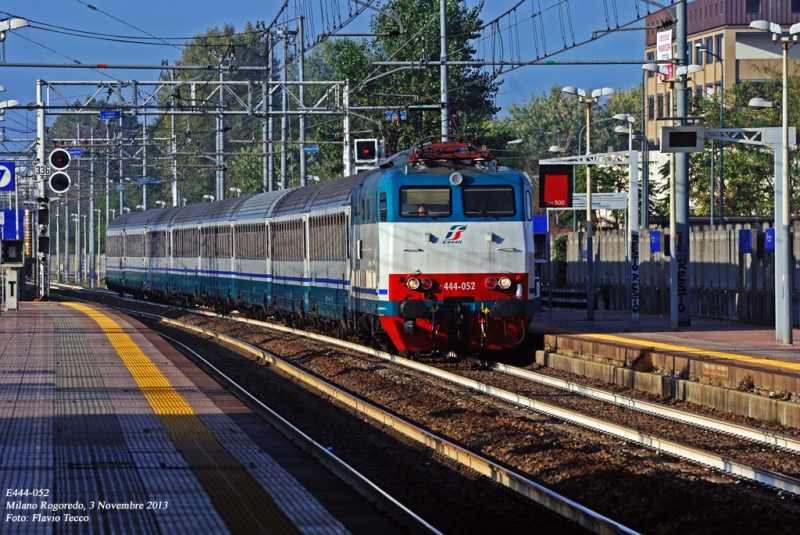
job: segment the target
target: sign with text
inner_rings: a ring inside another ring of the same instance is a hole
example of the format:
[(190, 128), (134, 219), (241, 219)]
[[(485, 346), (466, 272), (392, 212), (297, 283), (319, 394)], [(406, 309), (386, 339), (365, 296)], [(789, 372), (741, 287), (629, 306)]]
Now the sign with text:
[[(627, 209), (627, 204), (628, 194), (624, 192), (619, 193), (592, 193), (592, 209)], [(578, 209), (586, 209), (586, 194), (573, 194), (573, 208)]]
[[(657, 33), (656, 48), (656, 60), (672, 60), (672, 29)], [(666, 80), (672, 77), (672, 64), (663, 66), (670, 71), (668, 74), (658, 74), (658, 80), (663, 83)]]
[(121, 111), (112, 111), (104, 110), (100, 112), (100, 119), (109, 120), (116, 119), (120, 119), (121, 115)]

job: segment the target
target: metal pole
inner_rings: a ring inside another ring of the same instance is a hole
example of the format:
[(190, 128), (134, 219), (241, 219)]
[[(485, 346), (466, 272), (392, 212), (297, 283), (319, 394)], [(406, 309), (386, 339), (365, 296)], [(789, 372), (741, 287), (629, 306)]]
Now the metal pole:
[[(273, 106), (273, 95), (271, 89), (271, 85), (266, 83), (264, 90), (267, 97), (268, 115), (266, 136), (268, 140), (266, 161), (267, 169), (267, 177), (264, 179), (267, 180), (267, 187), (264, 191), (273, 191), (275, 182), (274, 155), (274, 129)], [(268, 82), (274, 81), (274, 42), (273, 35), (270, 31), (268, 35), (268, 50), (267, 59), (269, 63), (268, 71), (269, 75)]]
[(223, 120), (222, 111), (224, 108), (224, 85), (223, 87), (224, 75), (222, 71), (220, 73), (219, 102), (219, 113), (216, 122), (217, 127), (216, 138), (216, 192), (216, 200), (220, 201), (224, 199), (224, 158), (223, 154), (224, 148), (224, 143)]
[[(143, 137), (142, 142), (143, 149), (142, 154), (142, 160), (143, 164), (142, 169), (142, 178), (146, 179), (148, 174), (147, 167), (147, 139), (146, 116), (142, 120), (142, 133)], [(145, 210), (147, 210), (147, 199), (146, 190), (147, 188), (145, 180), (142, 183), (142, 204)]]
[(710, 225), (713, 226), (714, 224), (714, 211), (715, 197), (714, 193), (715, 187), (715, 177), (714, 164), (715, 162), (714, 141), (712, 138), (711, 143), (711, 150), (710, 152), (711, 156), (710, 179)]
[(780, 217), (780, 223), (776, 230), (776, 284), (781, 286), (776, 289), (776, 299), (780, 304), (776, 317), (776, 328), (780, 327), (780, 332), (776, 333), (776, 339), (780, 339), (786, 345), (793, 345), (792, 301), (792, 260), (790, 234), (789, 138), (788, 133), (789, 124), (788, 93), (788, 53), (789, 43), (785, 38), (782, 42), (783, 52), (782, 119), (782, 163), (780, 188), (776, 188), (776, 210), (780, 206), (780, 212), (776, 214), (776, 224)]
[(69, 211), (69, 200), (70, 199), (66, 198), (65, 207), (65, 253), (65, 282), (69, 284), (70, 278), (70, 238)]
[[(38, 139), (37, 152), (37, 163), (41, 165), (46, 165), (45, 150), (46, 139), (45, 118), (45, 109), (42, 97), (42, 92), (43, 80), (37, 80), (37, 135)], [(48, 300), (49, 296), (48, 269), (48, 256), (41, 248), (37, 251), (38, 275), (38, 289), (39, 297), (43, 300)], [(40, 208), (49, 208), (48, 204), (45, 186), (47, 178), (44, 174), (36, 177), (37, 185), (37, 190)], [(48, 234), (49, 221), (39, 221), (39, 237), (46, 241)]]
[[(719, 211), (720, 225), (723, 225), (724, 211), (724, 143), (720, 139), (719, 144), (720, 149), (719, 168), (719, 173), (720, 179), (719, 194), (720, 198), (719, 203)], [(721, 83), (720, 106), (720, 129), (724, 128), (724, 93), (725, 89), (724, 80), (724, 63), (720, 57), (719, 57), (721, 65)]]
[[(689, 265), (690, 259), (689, 212), (689, 162), (688, 153), (675, 153), (675, 188), (676, 202), (674, 211), (676, 220), (676, 267), (675, 277), (670, 287), (671, 293), (671, 299), (677, 299), (678, 325), (687, 326), (691, 325), (691, 302), (690, 289), (691, 285)], [(676, 6), (676, 23), (677, 67), (685, 67), (687, 63), (687, 11), (686, 2), (678, 2)], [(677, 108), (676, 113), (678, 117), (685, 117), (687, 110), (687, 76), (682, 76), (678, 83), (676, 100)], [(686, 124), (682, 119), (680, 124)]]
[[(119, 201), (119, 209), (121, 216), (124, 212), (124, 178), (123, 155), (123, 149), (122, 144), (120, 144), (119, 153), (119, 182), (120, 186)], [(122, 137), (122, 124), (122, 117), (120, 117), (120, 137)], [(146, 116), (143, 116), (143, 120), (144, 120)]]
[(344, 176), (348, 176), (352, 174), (352, 161), (350, 123), (350, 87), (349, 80), (346, 80), (344, 86), (343, 105), (344, 103), (344, 137), (343, 135), (344, 142), (343, 146)]
[[(593, 267), (593, 220), (591, 178), (591, 166), (587, 166), (586, 171), (587, 180), (586, 209), (586, 228), (587, 262), (587, 320), (594, 320), (594, 290)], [(591, 111), (592, 99), (586, 100), (586, 119), (587, 123), (586, 144), (586, 154), (591, 154)]]
[[(110, 186), (110, 130), (109, 126), (111, 121), (106, 121), (105, 125), (106, 127), (106, 144), (105, 153), (106, 157), (105, 168), (106, 173), (105, 182), (105, 195), (106, 205), (105, 207), (106, 217), (107, 222), (110, 208), (110, 194), (109, 190)], [(121, 138), (121, 131), (120, 133), (120, 140)]]
[[(171, 120), (172, 156), (172, 175), (173, 175), (171, 187), (172, 197), (172, 206), (175, 207), (179, 206), (179, 200), (180, 198), (178, 184), (177, 157), (177, 140), (176, 133), (175, 116), (171, 115)], [(170, 74), (171, 81), (175, 81), (175, 71), (171, 69)], [(175, 98), (173, 92), (172, 99), (172, 105), (175, 106)], [(108, 213), (107, 215), (107, 222), (108, 220)]]
[[(298, 42), (299, 50), (298, 81), (301, 82), (299, 89), (299, 106), (302, 110), (305, 106), (304, 98), (305, 94), (304, 77), (304, 43), (303, 39), (304, 35), (304, 17), (300, 15), (298, 23)], [(299, 116), (299, 140), (300, 186), (303, 187), (307, 185), (306, 154), (304, 149), (305, 139), (306, 116), (304, 114)]]
[(441, 125), (442, 141), (448, 141), (450, 132), (449, 82), (448, 63), (447, 37), (446, 14), (446, 0), (440, 0), (440, 45), (441, 49), (440, 54), (441, 63), (440, 68), (441, 111)]
[[(288, 100), (288, 94), (287, 85), (282, 86), (282, 106), (281, 129), (281, 175), (280, 186), (282, 190), (286, 189), (287, 184), (286, 180), (287, 176), (287, 120)], [(288, 71), (287, 67), (288, 57), (288, 33), (283, 31), (283, 73), (282, 77), (284, 82), (288, 80)]]
[[(94, 125), (90, 129), (90, 144), (92, 147), (90, 155), (89, 199), (88, 228), (89, 237), (94, 235), (94, 178), (95, 174), (94, 169)], [(88, 242), (88, 255), (87, 260), (88, 264), (89, 284), (90, 288), (95, 288), (95, 276), (94, 255), (95, 251), (93, 239)]]
[(62, 266), (61, 261), (60, 242), (61, 238), (60, 233), (60, 201), (56, 201), (56, 241), (57, 263), (57, 276), (59, 283), (61, 280), (61, 276)]

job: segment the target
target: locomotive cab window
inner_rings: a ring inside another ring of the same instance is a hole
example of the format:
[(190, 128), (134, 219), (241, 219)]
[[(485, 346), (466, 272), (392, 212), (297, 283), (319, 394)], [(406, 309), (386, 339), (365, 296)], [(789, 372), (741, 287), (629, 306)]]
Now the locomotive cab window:
[(465, 215), (469, 217), (510, 217), (516, 215), (516, 205), (514, 193), (514, 189), (509, 186), (474, 186), (463, 188), (463, 203)]
[(451, 215), (452, 209), (451, 189), (439, 187), (405, 187), (400, 189), (400, 212), (402, 217), (447, 217)]

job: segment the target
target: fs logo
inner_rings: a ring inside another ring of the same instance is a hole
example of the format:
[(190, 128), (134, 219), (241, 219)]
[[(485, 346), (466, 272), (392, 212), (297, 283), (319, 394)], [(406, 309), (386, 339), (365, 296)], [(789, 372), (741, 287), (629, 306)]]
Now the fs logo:
[(444, 239), (442, 244), (458, 244), (462, 243), (461, 240), (462, 233), (466, 232), (467, 226), (465, 225), (453, 225), (450, 229)]

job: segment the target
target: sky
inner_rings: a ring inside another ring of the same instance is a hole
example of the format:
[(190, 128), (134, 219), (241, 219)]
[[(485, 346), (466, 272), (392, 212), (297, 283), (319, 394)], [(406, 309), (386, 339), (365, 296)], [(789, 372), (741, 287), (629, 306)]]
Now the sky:
[[(176, 47), (122, 43), (77, 37), (47, 30), (53, 27), (112, 35), (187, 39), (227, 23), (240, 30), (249, 22), (264, 21), (268, 24), (275, 18), (282, 1), (228, 0), (139, 0), (132, 2), (101, 0), (7, 0), (0, 5), (0, 21), (12, 16), (27, 18), (32, 26), (8, 32), (5, 42), (5, 65), (0, 62), (0, 84), (7, 89), (0, 96), (0, 101), (15, 99), (23, 105), (36, 101), (36, 80), (60, 81), (73, 80), (109, 80), (97, 72), (86, 69), (33, 68), (9, 66), (16, 63), (33, 64), (137, 64), (160, 65), (163, 59), (172, 63), (182, 54)], [(532, 10), (541, 6), (545, 11), (540, 20), (548, 52), (564, 49), (561, 28), (565, 28), (567, 44), (589, 40), (593, 31), (626, 24), (647, 11), (645, 2), (636, 0), (492, 0), (481, 9), (483, 21), (488, 22), (519, 3), (518, 12), (500, 22), (503, 27), (509, 19), (519, 21), (519, 39), (504, 40), (504, 51), (514, 51), (515, 57), (524, 60), (536, 59), (535, 35), (530, 18)], [(641, 65), (525, 66), (503, 75), (497, 104), (505, 109), (512, 103), (520, 104), (556, 85), (576, 85), (587, 89), (607, 86), (627, 89), (641, 81)], [(604, 37), (548, 58), (555, 60), (587, 60), (596, 61), (623, 60), (642, 61), (645, 31), (614, 31)], [(9, 138), (35, 131), (35, 113), (24, 110), (7, 110), (4, 124)], [(112, 71), (113, 77), (124, 80), (157, 80), (158, 71)], [(371, 11), (366, 11), (347, 26), (346, 31), (367, 31)], [(489, 58), (491, 45), (487, 42), (478, 46), (478, 57)], [(290, 19), (295, 5), (303, 5), (302, 0), (290, 0)], [(338, 2), (343, 10), (347, 10), (349, 0), (324, 0)], [(611, 21), (606, 23), (606, 8), (611, 9)], [(321, 5), (323, 0), (307, 1), (307, 5)], [(645, 22), (641, 20), (630, 25), (641, 28)], [(466, 0), (471, 7), (479, 3), (475, 0)]]

